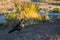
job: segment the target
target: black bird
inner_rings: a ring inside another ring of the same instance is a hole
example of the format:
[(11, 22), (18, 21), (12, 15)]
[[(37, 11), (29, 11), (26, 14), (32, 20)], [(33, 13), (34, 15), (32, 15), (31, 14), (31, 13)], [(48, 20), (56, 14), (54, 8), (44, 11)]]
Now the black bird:
[(12, 30), (7, 33), (11, 33), (17, 30), (18, 31), (22, 31), (20, 30), (24, 28), (21, 26), (24, 21), (24, 19), (23, 19), (20, 21), (19, 22), (15, 27), (14, 26)]

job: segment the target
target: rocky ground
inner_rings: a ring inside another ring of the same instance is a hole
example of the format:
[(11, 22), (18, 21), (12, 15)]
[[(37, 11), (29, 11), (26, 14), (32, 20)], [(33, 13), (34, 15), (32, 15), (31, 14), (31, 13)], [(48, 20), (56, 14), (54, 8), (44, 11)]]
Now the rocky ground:
[(60, 24), (58, 23), (41, 23), (39, 24), (34, 26), (30, 26), (25, 28), (19, 32), (17, 31), (14, 32), (9, 34), (8, 31), (9, 31), (13, 28), (9, 27), (8, 27), (4, 29), (0, 29), (0, 40), (56, 40), (60, 40), (60, 39), (58, 39), (59, 37), (58, 32), (59, 34), (59, 30), (60, 26), (59, 28)]

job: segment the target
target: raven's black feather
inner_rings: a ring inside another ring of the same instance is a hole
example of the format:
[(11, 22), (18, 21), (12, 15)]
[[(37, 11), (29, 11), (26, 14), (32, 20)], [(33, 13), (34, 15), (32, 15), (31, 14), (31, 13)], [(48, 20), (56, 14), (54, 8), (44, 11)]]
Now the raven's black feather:
[(18, 31), (20, 31), (22, 26), (21, 25), (24, 19), (20, 20), (22, 21), (18, 21), (20, 22), (10, 31), (7, 33), (11, 33), (17, 30)]

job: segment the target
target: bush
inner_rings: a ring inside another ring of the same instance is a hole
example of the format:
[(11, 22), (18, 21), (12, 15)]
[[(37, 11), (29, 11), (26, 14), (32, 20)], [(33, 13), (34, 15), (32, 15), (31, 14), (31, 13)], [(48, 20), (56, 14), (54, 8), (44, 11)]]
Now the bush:
[(18, 16), (18, 18), (23, 19), (21, 18), (30, 19), (35, 19), (33, 18), (37, 19), (40, 19), (41, 21), (41, 17), (38, 13), (38, 6), (36, 6), (32, 3), (24, 2), (26, 3), (21, 4), (21, 7), (20, 12)]
[(60, 9), (59, 8), (55, 8), (54, 7), (53, 12), (58, 13), (60, 12)]

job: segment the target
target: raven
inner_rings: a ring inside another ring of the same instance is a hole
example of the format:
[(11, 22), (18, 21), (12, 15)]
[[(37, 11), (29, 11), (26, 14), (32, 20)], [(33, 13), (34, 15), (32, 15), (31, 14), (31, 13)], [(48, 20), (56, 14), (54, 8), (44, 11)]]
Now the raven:
[(21, 31), (22, 28), (23, 30), (22, 24), (24, 21), (24, 19), (20, 19), (22, 20), (20, 21), (19, 22), (15, 27), (14, 26), (12, 30), (7, 33), (11, 33), (17, 30), (17, 31)]

